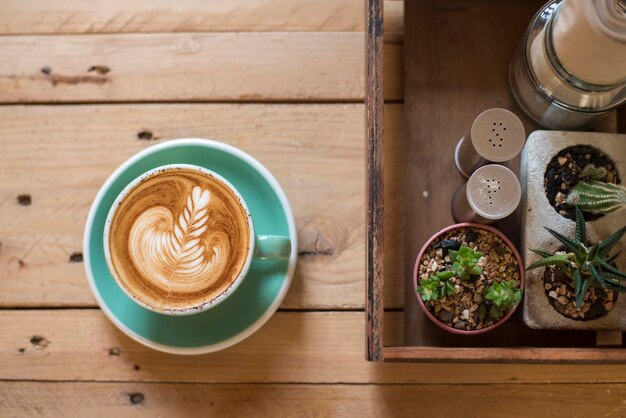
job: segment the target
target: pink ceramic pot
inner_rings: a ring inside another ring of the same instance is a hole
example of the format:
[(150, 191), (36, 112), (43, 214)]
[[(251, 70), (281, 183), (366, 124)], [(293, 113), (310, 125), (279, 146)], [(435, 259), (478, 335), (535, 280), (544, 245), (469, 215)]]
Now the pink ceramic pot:
[(451, 230), (466, 227), (472, 227), (486, 230), (492, 232), (502, 239), (505, 244), (510, 248), (517, 261), (520, 275), (520, 288), (524, 290), (524, 270), (521, 258), (518, 252), (514, 246), (506, 236), (498, 230), (490, 226), (476, 223), (459, 223), (447, 227), (434, 234), (425, 244), (421, 249), (415, 263), (413, 275), (414, 292), (420, 306), (424, 313), (437, 325), (445, 330), (456, 334), (467, 335), (475, 335), (484, 333), (493, 330), (508, 320), (517, 308), (517, 306), (512, 309), (499, 321), (491, 326), (478, 330), (469, 331), (456, 329), (445, 324), (440, 321), (429, 311), (421, 297), (417, 292), (418, 282), (418, 272), (422, 257), (433, 241), (443, 234)]

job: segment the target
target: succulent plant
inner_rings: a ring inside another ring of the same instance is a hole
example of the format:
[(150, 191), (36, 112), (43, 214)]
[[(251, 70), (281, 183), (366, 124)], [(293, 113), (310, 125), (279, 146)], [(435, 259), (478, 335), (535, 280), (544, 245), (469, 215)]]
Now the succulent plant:
[(489, 312), (490, 318), (499, 319), (507, 312), (520, 302), (522, 294), (522, 290), (516, 287), (517, 285), (515, 280), (503, 280), (500, 282), (494, 282), (490, 287), (486, 289), (485, 298), (493, 303), (492, 304)]
[(624, 186), (595, 180), (584, 180), (575, 185), (567, 196), (567, 203), (578, 207), (586, 212), (598, 214), (606, 214), (618, 210), (626, 205), (626, 189)]
[(451, 271), (441, 271), (436, 274), (420, 280), (417, 290), (424, 301), (435, 300), (454, 294), (455, 290), (454, 285), (449, 281), (456, 274)]
[(599, 167), (599, 168), (592, 164), (587, 164), (583, 169), (579, 177), (582, 180), (590, 180), (601, 181), (605, 179), (607, 175), (607, 170), (603, 167)]
[(585, 293), (592, 286), (620, 292), (626, 292), (626, 274), (615, 267), (614, 262), (619, 254), (610, 255), (610, 252), (626, 232), (626, 225), (603, 240), (595, 244), (588, 244), (586, 236), (586, 227), (584, 217), (581, 208), (576, 205), (576, 224), (574, 236), (568, 237), (558, 232), (546, 227), (547, 231), (563, 244), (565, 250), (552, 253), (536, 249), (531, 250), (543, 258), (527, 267), (527, 270), (543, 267), (555, 267), (562, 271), (570, 280), (575, 290), (577, 308), (582, 307)]
[(482, 253), (474, 250), (465, 244), (463, 244), (458, 251), (450, 250), (448, 252), (450, 260), (453, 264), (452, 269), (458, 277), (462, 280), (469, 280), (472, 275), (480, 275), (483, 270), (481, 266), (477, 264), (479, 260), (483, 255)]

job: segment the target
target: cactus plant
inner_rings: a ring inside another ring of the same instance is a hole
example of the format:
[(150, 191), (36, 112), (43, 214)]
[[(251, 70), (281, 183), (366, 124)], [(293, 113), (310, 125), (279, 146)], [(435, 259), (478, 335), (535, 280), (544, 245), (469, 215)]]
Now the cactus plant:
[(626, 203), (626, 189), (624, 186), (595, 180), (583, 180), (573, 187), (567, 197), (567, 203), (578, 207), (583, 211), (596, 214), (606, 214), (621, 209)]
[(626, 225), (605, 239), (592, 245), (587, 242), (585, 221), (581, 210), (577, 205), (576, 210), (576, 225), (574, 237), (567, 237), (558, 232), (546, 227), (547, 231), (563, 244), (565, 251), (559, 251), (555, 253), (534, 249), (530, 250), (542, 257), (541, 259), (527, 267), (527, 270), (548, 266), (558, 268), (570, 279), (575, 291), (577, 308), (582, 307), (586, 290), (593, 286), (620, 292), (626, 292), (626, 273), (618, 270), (613, 263), (619, 254), (609, 255), (610, 251), (626, 232)]
[(599, 168), (592, 164), (587, 164), (583, 169), (579, 177), (582, 180), (590, 180), (601, 181), (605, 180), (607, 174), (607, 170), (603, 167), (599, 167)]

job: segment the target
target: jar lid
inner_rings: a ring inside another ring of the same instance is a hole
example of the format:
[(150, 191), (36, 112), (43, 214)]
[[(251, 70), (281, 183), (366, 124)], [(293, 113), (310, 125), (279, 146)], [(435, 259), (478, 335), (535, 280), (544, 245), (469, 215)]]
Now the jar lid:
[(626, 0), (583, 0), (581, 3), (585, 9), (586, 14), (589, 16), (590, 23), (596, 28), (601, 31), (606, 35), (620, 42), (626, 42)]

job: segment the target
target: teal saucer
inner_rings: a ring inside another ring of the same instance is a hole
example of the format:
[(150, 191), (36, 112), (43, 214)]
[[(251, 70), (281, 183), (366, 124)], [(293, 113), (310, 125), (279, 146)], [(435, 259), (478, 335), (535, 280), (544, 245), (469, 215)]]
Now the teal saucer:
[[(160, 351), (178, 354), (198, 354), (212, 352), (231, 346), (251, 335), (267, 321), (280, 305), (291, 283), (295, 269), (297, 256), (297, 238), (294, 218), (285, 194), (276, 180), (267, 169), (251, 156), (236, 148), (216, 141), (201, 139), (180, 139), (166, 142), (143, 150), (124, 163), (107, 179), (94, 200), (86, 224), (84, 240), (84, 255), (85, 267), (90, 286), (101, 309), (118, 328), (132, 338), (145, 345)], [(253, 260), (250, 270), (241, 286), (218, 306), (194, 315), (184, 316), (168, 316), (147, 310), (130, 299), (118, 286), (108, 270), (103, 248), (103, 230), (108, 211), (121, 190), (134, 179), (150, 169), (164, 165), (181, 163), (202, 166), (223, 176), (239, 191), (249, 207), (256, 232), (260, 234), (289, 236), (292, 244), (291, 257), (287, 260)]]

